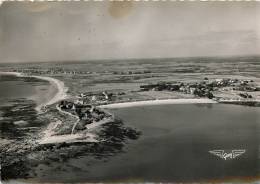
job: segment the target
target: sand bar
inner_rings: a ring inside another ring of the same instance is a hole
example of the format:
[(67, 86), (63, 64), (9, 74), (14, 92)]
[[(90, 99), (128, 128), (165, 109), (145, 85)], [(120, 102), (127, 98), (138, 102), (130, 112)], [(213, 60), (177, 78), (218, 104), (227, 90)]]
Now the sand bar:
[(117, 103), (104, 105), (98, 106), (101, 108), (109, 109), (118, 108), (123, 108), (141, 106), (158, 105), (176, 104), (201, 104), (218, 103), (215, 101), (210, 99), (202, 98), (197, 99), (193, 98), (194, 99), (169, 99), (153, 100), (141, 101), (129, 102)]

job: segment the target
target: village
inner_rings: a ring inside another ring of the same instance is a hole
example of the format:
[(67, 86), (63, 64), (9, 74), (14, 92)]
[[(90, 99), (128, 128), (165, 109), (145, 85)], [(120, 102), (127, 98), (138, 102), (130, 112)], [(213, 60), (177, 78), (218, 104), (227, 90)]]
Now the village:
[(29, 75), (81, 75), (92, 74), (92, 72), (86, 71), (77, 71), (64, 68), (41, 68), (41, 69), (33, 67), (29, 67), (29, 68), (18, 69), (14, 69), (10, 70), (10, 72), (14, 72), (23, 73)]
[(228, 92), (235, 91), (238, 93), (231, 93), (234, 95), (238, 95), (240, 98), (245, 99), (250, 99), (254, 97), (248, 93), (253, 92), (260, 91), (260, 87), (255, 84), (253, 80), (228, 79), (218, 79), (210, 80), (206, 77), (200, 82), (186, 82), (188, 83), (180, 82), (175, 82), (171, 83), (165, 82), (160, 82), (156, 84), (152, 84), (144, 85), (140, 86), (142, 92), (143, 91), (171, 91), (180, 92), (186, 94), (190, 94), (199, 97), (205, 97), (211, 99), (219, 100), (220, 98), (213, 93), (215, 92), (224, 92), (222, 91)]
[(61, 112), (75, 117), (77, 120), (72, 127), (69, 128), (70, 132), (66, 132), (69, 133), (74, 134), (81, 131), (86, 130), (87, 130), (89, 125), (92, 124), (99, 122), (99, 123), (105, 120), (110, 121), (108, 120), (113, 120), (113, 118), (111, 114), (94, 106), (95, 105), (86, 104), (82, 104), (77, 101), (76, 102), (66, 101), (68, 100), (63, 100), (57, 105), (57, 109)]
[[(257, 83), (252, 80), (238, 79), (227, 78), (221, 79), (208, 79), (206, 76), (202, 81), (188, 82), (160, 82), (153, 84), (148, 84), (140, 85), (140, 88), (134, 91), (101, 91), (80, 93), (76, 97), (75, 103), (82, 105), (93, 105), (97, 106), (102, 105), (117, 103), (144, 100), (149, 100), (144, 97), (140, 100), (139, 95), (147, 94), (147, 92), (154, 92), (161, 93), (163, 92), (172, 93), (174, 98), (174, 93), (182, 94), (183, 98), (196, 98), (206, 98), (214, 100), (219, 102), (231, 100), (242, 100), (246, 101), (251, 100), (258, 99), (259, 95), (260, 87)], [(163, 96), (163, 94), (160, 95)]]
[[(162, 96), (164, 92), (173, 94), (173, 99), (176, 93), (181, 94), (185, 98), (189, 99), (194, 98), (207, 98), (220, 103), (228, 103), (251, 106), (259, 106), (259, 94), (260, 88), (257, 83), (250, 79), (234, 79), (230, 78), (218, 79), (208, 79), (206, 76), (202, 81), (176, 82), (159, 82), (155, 84), (150, 84), (140, 85), (138, 90), (134, 91), (89, 91), (84, 93), (80, 93), (72, 98), (60, 101), (56, 106), (56, 107), (60, 114), (68, 115), (73, 120), (68, 120), (66, 124), (60, 124), (59, 122), (54, 131), (56, 136), (65, 135), (81, 135), (88, 133), (93, 128), (109, 122), (114, 122), (115, 120), (112, 114), (110, 114), (107, 110), (99, 107), (105, 105), (126, 102), (130, 102), (143, 101), (138, 99), (138, 95), (155, 92)], [(127, 98), (132, 94), (134, 98)]]

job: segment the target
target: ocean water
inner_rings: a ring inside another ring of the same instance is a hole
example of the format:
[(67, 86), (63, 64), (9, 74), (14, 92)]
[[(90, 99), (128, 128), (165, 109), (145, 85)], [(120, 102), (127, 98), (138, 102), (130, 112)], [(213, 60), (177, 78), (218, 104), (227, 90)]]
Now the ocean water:
[[(130, 158), (124, 159), (128, 161), (130, 171), (128, 175), (122, 174), (123, 177), (131, 177), (146, 181), (193, 181), (226, 179), (234, 177), (254, 177), (259, 176), (260, 172), (259, 152), (260, 108), (231, 105), (216, 104), (200, 105), (192, 104), (190, 105), (171, 105), (136, 108), (121, 109), (115, 110), (116, 115), (124, 120), (129, 125), (138, 127), (143, 133), (143, 135), (136, 144), (132, 145), (129, 149)], [(209, 153), (208, 150), (228, 150), (243, 149), (247, 151), (244, 154), (232, 160), (225, 160)]]
[(44, 94), (49, 94), (52, 90), (48, 82), (32, 78), (21, 77), (17, 77), (12, 75), (0, 75), (0, 111), (0, 124), (1, 138), (4, 140), (15, 140), (24, 139), (25, 136), (33, 134), (42, 124), (43, 122), (39, 121), (35, 107), (42, 101), (47, 98)]
[[(123, 152), (112, 156), (107, 159), (102, 159), (89, 155), (71, 159), (58, 165), (45, 167), (37, 178), (41, 181), (64, 182), (190, 182), (213, 181), (226, 181), (229, 179), (254, 179), (259, 176), (260, 172), (259, 151), (259, 136), (260, 108), (218, 104), (188, 104), (182, 105), (164, 105), (126, 108), (111, 110), (115, 114), (117, 118), (122, 119), (126, 126), (135, 127), (142, 132), (140, 138), (134, 141), (130, 141), (125, 147)], [(209, 153), (210, 150), (217, 150), (219, 149), (229, 151), (239, 149), (245, 150), (245, 153), (233, 159), (229, 159), (225, 160)]]

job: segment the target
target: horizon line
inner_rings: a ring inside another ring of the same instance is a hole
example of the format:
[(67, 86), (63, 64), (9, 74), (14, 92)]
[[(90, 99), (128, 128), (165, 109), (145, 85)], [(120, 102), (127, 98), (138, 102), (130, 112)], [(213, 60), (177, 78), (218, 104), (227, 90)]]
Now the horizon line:
[(112, 60), (116, 62), (116, 61), (129, 60), (149, 60), (160, 59), (164, 60), (171, 59), (179, 59), (198, 58), (234, 58), (253, 57), (260, 57), (260, 54), (249, 54), (247, 55), (232, 55), (214, 56), (188, 56), (166, 57), (154, 57), (148, 58), (150, 57), (144, 58), (113, 58), (95, 59), (91, 59), (81, 60), (83, 59), (77, 60), (61, 60), (43, 61), (35, 61), (37, 60), (31, 61), (24, 61), (4, 62), (0, 62), (0, 66), (2, 64), (29, 64), (34, 63), (32, 64), (49, 63), (73, 63), (71, 62), (78, 63), (90, 62), (103, 61), (112, 61)]

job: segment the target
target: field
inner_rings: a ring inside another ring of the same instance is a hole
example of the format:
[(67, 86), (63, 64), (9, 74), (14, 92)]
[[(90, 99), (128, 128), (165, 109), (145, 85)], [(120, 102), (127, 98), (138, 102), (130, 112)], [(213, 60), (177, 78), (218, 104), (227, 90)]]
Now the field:
[[(91, 92), (97, 92), (97, 93), (105, 91), (113, 93), (118, 93), (123, 92), (118, 99), (118, 101), (144, 100), (153, 99), (180, 98), (191, 98), (191, 95), (184, 95), (180, 93), (159, 92), (155, 91), (143, 92), (140, 91), (140, 85), (162, 82), (194, 82), (203, 80), (206, 77), (210, 79), (235, 78), (242, 79), (252, 79), (259, 84), (260, 58), (256, 56), (249, 57), (232, 57), (224, 58), (220, 57), (216, 58), (183, 58), (161, 59), (143, 59), (121, 60), (110, 60), (79, 62), (63, 62), (59, 63), (55, 62), (43, 63), (16, 64), (14, 65), (8, 64), (0, 66), (0, 70), (8, 70), (22, 72), (37, 75), (47, 75), (64, 81), (66, 86), (69, 87), (69, 95), (74, 96), (82, 93)], [(257, 92), (254, 97), (259, 98), (259, 94)]]

